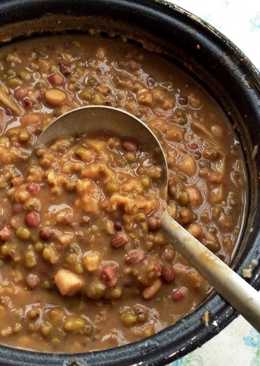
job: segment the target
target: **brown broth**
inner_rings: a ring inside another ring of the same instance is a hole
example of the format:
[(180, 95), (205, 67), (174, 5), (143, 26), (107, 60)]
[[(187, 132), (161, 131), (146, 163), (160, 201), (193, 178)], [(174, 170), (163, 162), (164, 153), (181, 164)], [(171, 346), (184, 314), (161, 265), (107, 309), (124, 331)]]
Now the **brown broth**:
[[(238, 140), (225, 114), (213, 99), (188, 75), (161, 57), (122, 41), (82, 35), (66, 35), (27, 40), (3, 47), (0, 51), (0, 164), (0, 240), (1, 283), (0, 288), (0, 342), (12, 346), (52, 352), (78, 352), (109, 348), (135, 341), (149, 336), (172, 324), (196, 308), (205, 298), (210, 290), (207, 282), (177, 253), (161, 232), (155, 208), (145, 211), (144, 207), (137, 212), (120, 203), (115, 210), (109, 211), (112, 196), (122, 189), (122, 183), (105, 189), (96, 201), (95, 191), (87, 192), (86, 206), (77, 205), (78, 194), (72, 186), (74, 181), (88, 179), (103, 191), (103, 177), (109, 169), (114, 174), (125, 174), (127, 182), (131, 181), (129, 174), (135, 175), (136, 186), (123, 196), (133, 195), (139, 203), (143, 194), (148, 201), (152, 194), (149, 188), (159, 172), (145, 167), (138, 171), (143, 162), (144, 152), (137, 153), (136, 148), (119, 142), (111, 153), (108, 141), (101, 137), (78, 156), (68, 155), (68, 146), (63, 147), (63, 153), (57, 157), (49, 148), (45, 148), (37, 163), (30, 171), (30, 151), (39, 134), (54, 118), (71, 109), (88, 104), (104, 104), (122, 108), (144, 120), (158, 135), (166, 152), (170, 172), (168, 205), (171, 215), (209, 248), (227, 262), (230, 261), (241, 228), (246, 195), (244, 163)], [(75, 275), (75, 290), (61, 291), (56, 275), (61, 268)], [(103, 279), (102, 268), (109, 260), (118, 265), (119, 276), (116, 284)], [(90, 271), (84, 265), (84, 257), (88, 251), (94, 251), (102, 257), (96, 270)], [(103, 167), (97, 178), (85, 176), (77, 165), (84, 164), (93, 168), (96, 157)], [(68, 157), (65, 184), (60, 169), (63, 154)], [(98, 281), (100, 297), (95, 299), (89, 288)], [(138, 262), (134, 264), (125, 257), (138, 250)], [(108, 154), (116, 154), (112, 165), (106, 161)], [(98, 212), (89, 210), (97, 205)], [(55, 233), (48, 233), (50, 227)], [(123, 236), (115, 239), (118, 233)]]

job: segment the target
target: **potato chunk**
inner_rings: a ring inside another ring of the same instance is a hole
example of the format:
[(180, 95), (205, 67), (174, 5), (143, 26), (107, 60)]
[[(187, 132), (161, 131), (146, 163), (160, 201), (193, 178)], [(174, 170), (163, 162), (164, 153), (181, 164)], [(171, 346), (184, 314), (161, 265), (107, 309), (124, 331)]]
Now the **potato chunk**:
[(61, 295), (66, 296), (72, 296), (78, 292), (80, 291), (84, 284), (82, 279), (76, 274), (68, 270), (64, 269), (59, 269), (54, 278), (55, 283)]
[(54, 89), (50, 89), (45, 92), (45, 98), (48, 105), (52, 107), (59, 107), (63, 105), (66, 99), (66, 94), (62, 90), (56, 89), (52, 88)]

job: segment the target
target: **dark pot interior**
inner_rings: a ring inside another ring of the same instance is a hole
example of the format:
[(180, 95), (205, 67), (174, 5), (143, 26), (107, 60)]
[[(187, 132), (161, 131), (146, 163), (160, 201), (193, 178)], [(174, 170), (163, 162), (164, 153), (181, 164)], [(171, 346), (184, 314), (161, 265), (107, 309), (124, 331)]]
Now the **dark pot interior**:
[[(33, 33), (50, 32), (69, 30), (85, 31), (96, 26), (101, 30), (113, 30), (117, 33), (124, 34), (164, 54), (187, 71), (200, 82), (219, 103), (229, 116), (231, 122), (240, 139), (244, 153), (248, 177), (248, 201), (244, 227), (233, 263), (234, 269), (238, 272), (254, 263), (254, 272), (249, 281), (255, 288), (260, 289), (260, 268), (258, 264), (260, 241), (260, 209), (259, 200), (260, 188), (259, 184), (260, 156), (256, 148), (260, 140), (260, 86), (259, 75), (250, 62), (232, 43), (210, 26), (179, 8), (160, 1), (141, 0), (137, 1), (115, 0), (79, 0), (71, 1), (67, 0), (55, 2), (51, 0), (2, 0), (0, 4), (1, 21), (0, 40), (9, 41), (14, 38), (29, 36)], [(131, 365), (143, 363), (147, 365), (162, 365), (180, 357), (206, 342), (232, 321), (237, 314), (223, 299), (213, 293), (198, 309), (173, 326), (146, 340), (107, 351), (73, 355), (60, 354), (52, 355), (12, 349), (4, 346), (0, 347), (0, 365), (58, 365), (121, 365)], [(208, 327), (204, 326), (201, 319), (206, 310), (210, 311), (211, 321)]]

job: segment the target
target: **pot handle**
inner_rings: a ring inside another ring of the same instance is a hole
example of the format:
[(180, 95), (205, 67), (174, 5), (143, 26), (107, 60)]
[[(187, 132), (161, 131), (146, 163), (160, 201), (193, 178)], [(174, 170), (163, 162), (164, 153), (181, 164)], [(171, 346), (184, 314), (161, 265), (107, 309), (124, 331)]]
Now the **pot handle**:
[(260, 332), (260, 294), (248, 283), (194, 237), (169, 215), (166, 210), (161, 217), (161, 225), (164, 230), (172, 240), (173, 244), (177, 251), (191, 263), (208, 281), (215, 289), (222, 296), (256, 329)]

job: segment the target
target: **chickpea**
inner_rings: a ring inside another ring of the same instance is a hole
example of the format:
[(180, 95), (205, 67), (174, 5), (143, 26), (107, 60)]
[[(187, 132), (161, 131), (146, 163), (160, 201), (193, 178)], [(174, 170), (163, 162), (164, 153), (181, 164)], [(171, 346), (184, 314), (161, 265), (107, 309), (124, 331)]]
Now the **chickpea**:
[(221, 247), (219, 242), (217, 238), (214, 234), (208, 232), (208, 233), (205, 234), (205, 240), (204, 238), (203, 242), (209, 250), (210, 250), (215, 253), (219, 251)]
[(0, 146), (2, 146), (8, 148), (10, 147), (10, 139), (6, 136), (1, 136), (0, 139)]
[(18, 54), (14, 52), (12, 53), (8, 53), (7, 58), (6, 56), (6, 60), (8, 63), (12, 63), (21, 64), (22, 62), (21, 58), (17, 55)]
[(186, 192), (187, 192), (189, 197), (189, 201), (192, 207), (197, 207), (201, 205), (202, 201), (202, 196), (199, 190), (195, 187), (188, 187), (187, 189), (186, 187)]
[(0, 333), (2, 337), (6, 337), (10, 336), (13, 332), (12, 327), (9, 326), (5, 328), (0, 331)]
[(26, 210), (32, 211), (30, 210), (40, 211), (41, 209), (41, 202), (38, 198), (34, 197), (29, 198), (27, 201), (26, 201), (24, 206)]
[(151, 183), (151, 181), (149, 177), (148, 176), (144, 176), (141, 180), (141, 182), (144, 188), (149, 188), (149, 187)]
[(25, 203), (30, 197), (30, 195), (28, 191), (21, 189), (17, 191), (16, 190), (14, 197), (16, 202), (19, 203)]
[(12, 78), (7, 81), (8, 85), (12, 88), (17, 88), (15, 87), (20, 86), (22, 85), (22, 81), (18, 78)]
[(22, 329), (22, 324), (20, 323), (15, 323), (13, 327), (12, 328), (14, 334), (15, 332), (15, 334), (20, 332)]
[(109, 86), (104, 84), (100, 84), (97, 88), (97, 91), (103, 95), (106, 96), (110, 93), (110, 88)]
[(148, 171), (147, 169), (147, 175), (151, 178), (155, 179), (159, 179), (160, 178), (162, 173), (162, 169), (160, 167), (156, 166), (153, 166), (155, 167), (151, 167)]
[(166, 133), (166, 138), (170, 140), (170, 141), (179, 142), (183, 140), (184, 136), (184, 130), (181, 128), (177, 126), (173, 126), (167, 130)]
[(149, 337), (155, 334), (155, 329), (154, 324), (147, 324), (143, 329), (143, 337)]
[(174, 122), (180, 125), (185, 125), (188, 121), (186, 113), (181, 109), (176, 108), (173, 120)]
[(45, 280), (44, 282), (43, 280), (42, 287), (45, 289), (50, 289), (52, 286), (51, 282), (49, 280)]
[(83, 258), (83, 264), (86, 270), (90, 272), (93, 272), (97, 270), (99, 266), (101, 259), (100, 253), (96, 251), (92, 251), (93, 250), (86, 252), (86, 253)]
[(212, 208), (212, 218), (216, 220), (217, 219), (219, 218), (221, 211), (221, 207), (215, 206), (213, 207)]
[(175, 203), (176, 202), (171, 201), (169, 205), (168, 206), (168, 211), (170, 215), (174, 218), (178, 217), (177, 216), (177, 207)]
[(153, 98), (155, 102), (156, 102), (158, 106), (166, 110), (172, 108), (173, 108), (174, 104), (173, 99), (165, 90), (159, 88), (155, 88), (152, 92)]
[(218, 220), (219, 224), (223, 229), (228, 231), (232, 229), (233, 225), (233, 220), (232, 215), (228, 214), (226, 214), (222, 212), (220, 215), (219, 219)]
[(74, 234), (72, 232), (68, 232), (61, 235), (58, 235), (57, 238), (61, 244), (65, 246), (65, 247), (72, 243), (74, 238)]
[(38, 318), (40, 315), (40, 309), (38, 308), (33, 308), (29, 310), (27, 314), (27, 315), (29, 318), (29, 319), (33, 320)]
[(190, 200), (190, 196), (188, 192), (184, 190), (180, 190), (182, 191), (177, 191), (175, 196), (177, 201), (181, 206), (185, 206), (189, 204)]
[(195, 238), (199, 239), (203, 235), (203, 231), (200, 225), (195, 223), (194, 223), (190, 225), (189, 224), (188, 230)]
[(51, 332), (53, 327), (52, 326), (49, 322), (45, 322), (41, 325), (40, 330), (41, 334), (46, 337), (49, 336)]
[(199, 98), (193, 94), (190, 94), (188, 97), (188, 101), (190, 106), (195, 109), (199, 109), (201, 106), (201, 102)]
[(18, 137), (18, 138), (21, 143), (28, 142), (30, 138), (30, 136), (27, 130), (26, 129), (22, 129), (19, 134)]
[(84, 161), (89, 162), (93, 160), (93, 154), (95, 154), (91, 151), (83, 147), (78, 147), (75, 152), (75, 155), (80, 158), (80, 159)]
[(218, 151), (212, 148), (205, 148), (202, 155), (203, 155), (204, 158), (208, 160), (214, 161), (219, 159), (221, 155), (220, 154)]
[(162, 254), (162, 259), (168, 262), (171, 262), (174, 258), (176, 253), (175, 252), (175, 251), (172, 246), (167, 246), (164, 250)]
[(161, 232), (157, 232), (154, 236), (154, 243), (159, 246), (162, 245), (166, 244), (165, 243), (165, 237), (163, 233)]
[(222, 184), (218, 186), (211, 189), (209, 194), (209, 198), (210, 202), (214, 204), (219, 203), (221, 203), (224, 199), (224, 189)]
[(108, 219), (108, 220), (105, 221), (105, 230), (108, 234), (112, 235), (115, 234), (115, 229), (113, 221)]
[(218, 138), (222, 138), (224, 133), (223, 130), (223, 128), (219, 125), (213, 125), (212, 124), (211, 129), (212, 134)]
[(153, 98), (152, 94), (149, 90), (145, 89), (141, 89), (138, 93), (137, 96), (138, 102), (143, 105), (151, 107), (153, 102)]
[(125, 157), (127, 161), (132, 162), (136, 161), (136, 157), (134, 153), (131, 153), (129, 152), (125, 154)]
[(69, 179), (65, 179), (64, 183), (65, 189), (69, 192), (71, 192), (75, 190), (76, 188), (76, 180)]
[(197, 168), (196, 163), (194, 159), (191, 155), (186, 154), (186, 155), (183, 156), (182, 160), (179, 164), (178, 167), (180, 170), (182, 172), (188, 175), (189, 176), (193, 176), (196, 172)]
[(208, 172), (206, 176), (207, 181), (211, 183), (217, 184), (222, 182), (223, 180), (223, 174), (219, 172), (211, 170), (211, 171)]
[(50, 311), (48, 314), (50, 318), (52, 323), (57, 324), (59, 324), (63, 319), (64, 315), (64, 311), (61, 309), (59, 308), (55, 308), (51, 310)]
[(189, 208), (183, 207), (182, 207), (179, 212), (179, 220), (181, 224), (188, 224), (192, 222), (193, 220), (193, 213)]
[(21, 117), (21, 125), (24, 126), (28, 126), (40, 124), (42, 121), (42, 115), (39, 113), (28, 113)]

